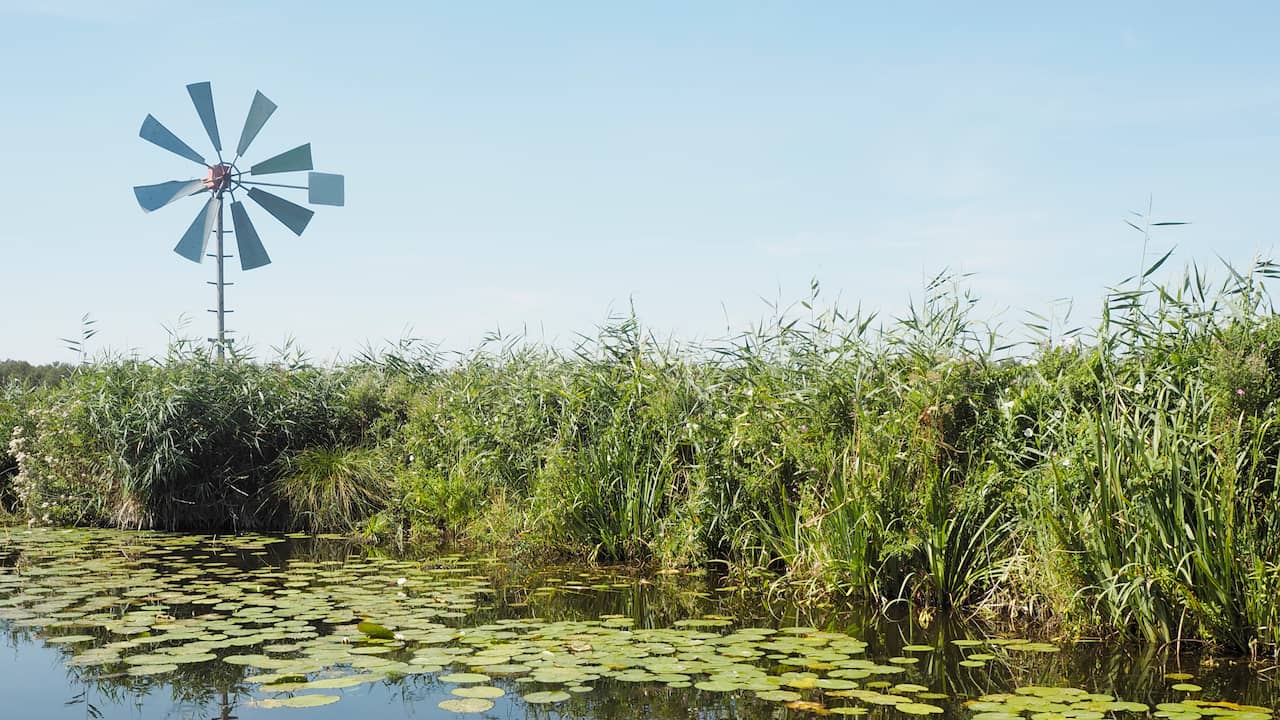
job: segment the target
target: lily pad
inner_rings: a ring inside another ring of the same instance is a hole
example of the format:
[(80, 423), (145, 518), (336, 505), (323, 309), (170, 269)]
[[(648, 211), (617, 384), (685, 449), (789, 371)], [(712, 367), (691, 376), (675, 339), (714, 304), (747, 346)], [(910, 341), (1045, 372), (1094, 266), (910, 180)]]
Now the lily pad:
[(567, 692), (561, 691), (544, 691), (526, 694), (521, 697), (528, 703), (537, 704), (547, 704), (561, 702), (570, 699), (571, 695)]
[(459, 684), (486, 683), (491, 680), (490, 676), (484, 674), (474, 673), (451, 673), (453, 674), (440, 675), (437, 679), (443, 682)]
[(485, 712), (493, 708), (496, 705), (490, 700), (482, 698), (453, 698), (441, 701), (437, 705), (438, 708), (451, 712), (460, 713), (480, 713)]
[(505, 691), (498, 687), (486, 685), (470, 685), (452, 689), (451, 693), (460, 697), (489, 699), (500, 697), (505, 695)]
[(266, 701), (262, 701), (264, 705), (270, 701), (272, 707), (307, 708), (318, 707), (335, 703), (340, 700), (340, 696), (319, 694), (309, 694), (305, 695), (296, 695), (291, 697)]

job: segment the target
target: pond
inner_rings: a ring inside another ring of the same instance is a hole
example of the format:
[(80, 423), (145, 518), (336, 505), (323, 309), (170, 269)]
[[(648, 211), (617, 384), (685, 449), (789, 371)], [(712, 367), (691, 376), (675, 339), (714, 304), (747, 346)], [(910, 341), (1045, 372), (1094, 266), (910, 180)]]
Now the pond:
[(403, 557), (329, 538), (278, 536), (221, 537), (94, 530), (0, 528), (0, 713), (0, 717), (36, 720), (71, 718), (594, 718), (807, 718), (828, 715), (864, 715), (874, 720), (929, 716), (960, 720), (1093, 720), (1129, 718), (1271, 720), (1279, 696), (1274, 674), (1263, 665), (1200, 657), (1170, 648), (1139, 649), (1092, 643), (1065, 645), (977, 626), (916, 618), (894, 620), (857, 610), (797, 608), (695, 573), (641, 575), (624, 568), (548, 567), (522, 570), (490, 557)]

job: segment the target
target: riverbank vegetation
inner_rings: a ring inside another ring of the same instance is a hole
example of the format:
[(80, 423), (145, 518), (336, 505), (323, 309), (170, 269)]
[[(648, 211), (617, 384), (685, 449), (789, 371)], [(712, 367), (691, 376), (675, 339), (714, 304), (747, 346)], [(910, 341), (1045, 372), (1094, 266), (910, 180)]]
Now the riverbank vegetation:
[(0, 394), (0, 499), (14, 516), (29, 523), (230, 531), (298, 529), (404, 542), (437, 539), (523, 553), (683, 567), (716, 564), (737, 577), (811, 595), (942, 611), (988, 612), (1048, 624), (1069, 635), (1119, 633), (1155, 642), (1206, 642), (1237, 653), (1274, 654), (1280, 633), (1280, 511), (1276, 483), (1280, 436), (1280, 331), (1264, 284), (1277, 270), (1265, 261), (1213, 284), (1194, 266), (1177, 282), (1156, 286), (1144, 272), (1108, 295), (1099, 325), (1088, 332), (1064, 331), (1050, 318), (1031, 322), (1039, 342), (1011, 348), (973, 315), (975, 302), (945, 274), (900, 319), (879, 318), (822, 304), (817, 295), (738, 337), (694, 346), (662, 341), (631, 316), (616, 319), (571, 351), (499, 338), (456, 358), (412, 342), (335, 367), (321, 367), (288, 353), (268, 362), (237, 354), (220, 363), (202, 346), (178, 343), (158, 361), (101, 357), (50, 386), (8, 385)]

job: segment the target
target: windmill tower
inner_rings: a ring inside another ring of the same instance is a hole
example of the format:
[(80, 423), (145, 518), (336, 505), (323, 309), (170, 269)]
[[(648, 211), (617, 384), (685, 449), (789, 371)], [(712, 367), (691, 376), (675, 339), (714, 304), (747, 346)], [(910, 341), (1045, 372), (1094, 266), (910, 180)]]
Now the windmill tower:
[[(310, 144), (304, 144), (251, 165), (244, 171), (238, 164), (277, 106), (260, 92), (256, 91), (232, 158), (228, 162), (224, 157), (209, 81), (188, 85), (187, 90), (214, 149), (216, 161), (212, 164), (148, 113), (142, 125), (139, 137), (205, 168), (203, 177), (134, 187), (135, 197), (144, 211), (151, 212), (185, 197), (201, 196), (205, 203), (174, 249), (175, 253), (199, 264), (206, 256), (215, 258), (217, 301), (217, 336), (213, 338), (219, 358), (224, 358), (226, 346), (225, 301), (224, 260), (232, 256), (225, 254), (224, 208), (229, 200), (232, 226), (242, 271), (267, 266), (271, 261), (238, 193), (250, 199), (299, 237), (315, 213), (311, 210), (263, 189), (267, 187), (307, 191), (308, 204), (339, 206), (344, 205), (344, 179), (342, 175), (314, 172)], [(265, 182), (248, 179), (252, 177), (307, 171), (306, 185)], [(215, 238), (214, 252), (207, 253), (210, 236)]]

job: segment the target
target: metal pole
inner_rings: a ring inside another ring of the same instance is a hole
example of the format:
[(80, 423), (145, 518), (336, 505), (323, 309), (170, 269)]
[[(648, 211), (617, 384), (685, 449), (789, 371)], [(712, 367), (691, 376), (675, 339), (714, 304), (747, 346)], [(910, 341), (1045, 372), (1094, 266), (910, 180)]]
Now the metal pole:
[(222, 196), (219, 192), (219, 201), (216, 222), (216, 272), (217, 308), (217, 354), (220, 361), (225, 359), (224, 280), (224, 236)]

